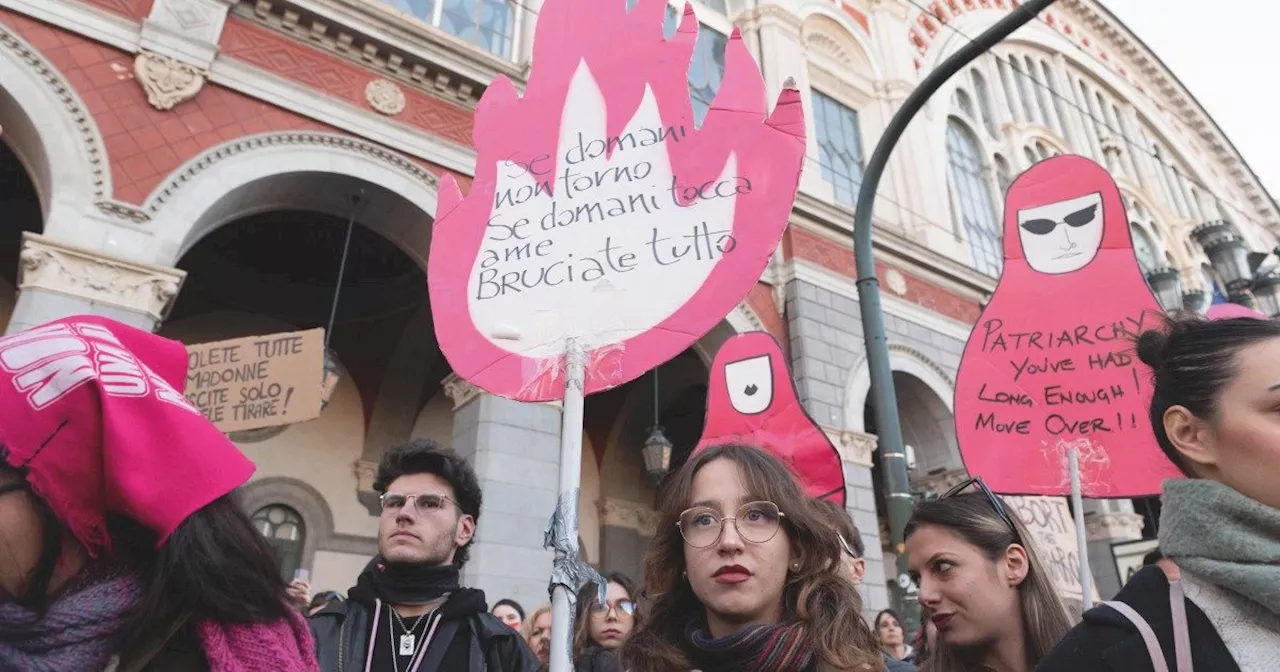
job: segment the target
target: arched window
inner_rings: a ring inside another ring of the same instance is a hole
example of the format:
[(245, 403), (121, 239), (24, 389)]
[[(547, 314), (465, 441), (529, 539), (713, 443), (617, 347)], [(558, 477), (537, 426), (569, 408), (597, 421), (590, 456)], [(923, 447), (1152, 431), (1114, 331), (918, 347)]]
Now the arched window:
[(963, 124), (953, 119), (948, 122), (947, 141), (951, 187), (959, 207), (958, 215), (966, 236), (974, 269), (992, 276), (999, 276), (1002, 266), (1002, 252), (1000, 242), (1000, 229), (985, 173), (977, 139)]
[(1008, 162), (1001, 155), (995, 155), (993, 159), (995, 166), (998, 187), (999, 189), (998, 200), (1002, 201), (1012, 181), (1012, 173)]
[(1141, 227), (1131, 224), (1131, 230), (1135, 254), (1139, 264), (1144, 273), (1149, 273), (1160, 266), (1155, 246), (1149, 237)]
[[(704, 24), (699, 24), (699, 30), (688, 72), (690, 95), (695, 127), (700, 127), (718, 90), (724, 74), (727, 37), (718, 31)], [(668, 5), (664, 25), (664, 36), (669, 39), (675, 34), (683, 15), (681, 10)], [(628, 0), (628, 10), (634, 5), (635, 0)], [(719, 12), (724, 13), (722, 1), (718, 7)], [(712, 9), (718, 9), (713, 2)]]
[(855, 204), (863, 173), (859, 124), (857, 112), (815, 89), (812, 93), (812, 100), (819, 153), (820, 164), (824, 178), (833, 186), (836, 201), (851, 206)]
[(1067, 112), (1066, 101), (1060, 92), (1060, 88), (1057, 82), (1056, 74), (1048, 61), (1041, 61), (1043, 76), (1048, 87), (1060, 126), (1059, 131), (1067, 141), (1069, 147), (1075, 145), (1071, 127), (1070, 118)]
[(977, 100), (982, 123), (993, 138), (998, 138), (1000, 134), (997, 120), (994, 114), (986, 81), (978, 71), (975, 69), (970, 71), (974, 90)]
[(1036, 163), (1040, 160), (1037, 155), (1035, 151), (1029, 146), (1024, 146), (1024, 154), (1027, 160), (1028, 166), (1034, 165)]
[(305, 526), (299, 514), (291, 508), (281, 505), (270, 505), (257, 510), (251, 517), (256, 528), (267, 540), (269, 545), (274, 549), (281, 574), (285, 581), (291, 581), (296, 570), (301, 567), (303, 547), (305, 540)]
[(957, 88), (954, 97), (954, 103), (968, 118), (977, 120), (978, 116), (974, 108), (972, 98), (962, 89)]

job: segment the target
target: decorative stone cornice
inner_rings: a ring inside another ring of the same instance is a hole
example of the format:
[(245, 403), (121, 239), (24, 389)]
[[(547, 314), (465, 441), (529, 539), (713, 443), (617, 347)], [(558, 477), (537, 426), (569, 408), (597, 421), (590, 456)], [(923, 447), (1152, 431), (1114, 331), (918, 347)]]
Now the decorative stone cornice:
[[(507, 76), (521, 90), (528, 70), (508, 59), (488, 52), (414, 18), (408, 18), (388, 4), (375, 0), (254, 0), (239, 3), (232, 11), (239, 17), (365, 67), (405, 86), (463, 105), (474, 106), (489, 83), (499, 74)], [(516, 21), (515, 29), (520, 30), (522, 21)]]
[(735, 19), (735, 24), (744, 32), (757, 29), (766, 23), (783, 26), (799, 33), (803, 25), (803, 19), (784, 7), (777, 4), (763, 4), (741, 13)]
[(652, 537), (656, 531), (658, 514), (652, 509), (640, 503), (610, 498), (605, 498), (600, 505), (600, 521), (602, 525), (614, 526), (637, 531), (641, 536)]
[(837, 449), (840, 454), (842, 461), (866, 467), (872, 466), (872, 457), (877, 446), (879, 438), (874, 435), (862, 433), (849, 430), (842, 430), (820, 425)]
[(320, 145), (361, 155), (361, 159), (372, 160), (387, 164), (411, 179), (422, 182), (434, 188), (438, 187), (438, 177), (421, 166), (399, 154), (369, 142), (350, 136), (309, 132), (286, 132), (282, 133), (269, 133), (245, 137), (214, 147), (198, 158), (189, 162), (186, 167), (160, 188), (146, 206), (147, 213), (154, 214), (177, 192), (192, 181), (194, 177), (211, 166), (227, 158), (260, 149), (278, 148), (293, 145)]
[(453, 402), (455, 411), (468, 403), (483, 393), (481, 389), (452, 373), (442, 380), (442, 386), (445, 393)]
[(1142, 538), (1142, 531), (1146, 522), (1140, 514), (1124, 512), (1100, 513), (1086, 512), (1085, 517), (1085, 524), (1088, 541), (1115, 541), (1138, 540)]
[(963, 469), (944, 473), (912, 479), (912, 491), (934, 496), (940, 496), (969, 477)]
[(17, 284), (20, 290), (32, 288), (74, 297), (100, 304), (110, 305), (148, 316), (158, 323), (165, 319), (186, 277), (186, 271), (119, 260), (90, 251), (73, 247), (33, 233), (24, 233)]
[(135, 59), (135, 77), (147, 95), (148, 103), (158, 110), (163, 111), (171, 110), (177, 105), (195, 98), (203, 86), (208, 75), (207, 72), (167, 56), (146, 51), (140, 51)]

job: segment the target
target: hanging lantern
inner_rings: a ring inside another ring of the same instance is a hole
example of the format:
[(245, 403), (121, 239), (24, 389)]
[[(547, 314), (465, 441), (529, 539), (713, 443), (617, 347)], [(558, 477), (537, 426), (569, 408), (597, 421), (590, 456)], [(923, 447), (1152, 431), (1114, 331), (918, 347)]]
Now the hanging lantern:
[(326, 348), (323, 364), (323, 369), (321, 385), (321, 396), (322, 410), (327, 406), (342, 376), (341, 368), (338, 362), (336, 354), (331, 348)]
[(1183, 310), (1193, 313), (1202, 315), (1206, 313), (1210, 303), (1209, 295), (1204, 290), (1189, 290), (1184, 292), (1182, 296)]
[(1183, 305), (1182, 281), (1178, 270), (1164, 266), (1147, 273), (1146, 277), (1159, 302), (1166, 312), (1170, 312), (1181, 309)]
[(651, 428), (650, 433), (643, 446), (642, 452), (646, 470), (655, 481), (659, 481), (669, 472), (673, 445), (666, 437), (661, 426), (656, 425)]

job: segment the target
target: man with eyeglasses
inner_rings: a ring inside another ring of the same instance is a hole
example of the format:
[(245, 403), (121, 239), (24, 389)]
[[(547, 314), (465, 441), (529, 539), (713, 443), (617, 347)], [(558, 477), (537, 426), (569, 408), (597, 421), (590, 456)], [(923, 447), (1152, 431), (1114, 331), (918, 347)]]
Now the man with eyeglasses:
[(322, 672), (427, 672), (444, 671), (533, 672), (541, 666), (520, 635), (489, 613), (483, 591), (460, 587), (459, 571), (467, 561), (481, 507), (482, 493), (472, 467), (455, 452), (423, 438), (390, 449), (379, 464), (373, 489), (380, 494), (379, 553), (360, 575), (347, 600), (330, 604), (311, 618), (310, 623)]
[[(818, 500), (828, 511), (831, 524), (837, 534), (842, 550), (841, 568), (855, 585), (861, 585), (865, 575), (865, 548), (863, 540), (848, 511), (842, 507), (828, 500)], [(886, 672), (913, 672), (917, 669), (913, 664), (895, 659), (884, 652), (883, 656)]]

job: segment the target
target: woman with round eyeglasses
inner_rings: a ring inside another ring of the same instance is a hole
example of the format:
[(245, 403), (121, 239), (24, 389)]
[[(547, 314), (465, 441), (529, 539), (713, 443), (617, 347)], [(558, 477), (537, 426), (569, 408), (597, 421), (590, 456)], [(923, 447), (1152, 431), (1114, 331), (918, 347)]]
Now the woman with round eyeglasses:
[(620, 650), (621, 667), (629, 672), (662, 672), (696, 669), (706, 672), (804, 672), (883, 669), (877, 643), (861, 615), (862, 602), (855, 584), (834, 570), (841, 561), (842, 546), (830, 530), (826, 513), (804, 494), (787, 466), (765, 451), (747, 445), (724, 445), (700, 451), (667, 480), (659, 495), (659, 525), (644, 561), (644, 591), (634, 627)]
[(637, 594), (634, 582), (622, 573), (612, 572), (605, 575), (607, 588), (605, 602), (600, 602), (595, 584), (585, 584), (580, 591), (577, 604), (578, 608), (573, 644), (576, 672), (613, 672), (617, 670), (616, 651), (632, 628), (636, 606), (634, 600)]
[(962, 483), (939, 499), (917, 503), (905, 530), (905, 544), (911, 574), (919, 589), (919, 602), (937, 629), (937, 646), (921, 669), (942, 672), (976, 672), (980, 670), (999, 670), (1003, 672), (1030, 672), (1071, 627), (1066, 611), (1050, 575), (1045, 570), (1030, 536), (1018, 517), (1009, 515), (1003, 501), (989, 490), (979, 477)]

